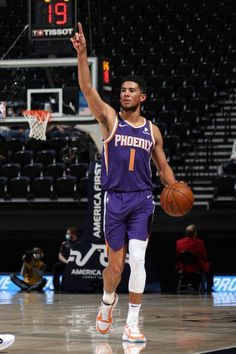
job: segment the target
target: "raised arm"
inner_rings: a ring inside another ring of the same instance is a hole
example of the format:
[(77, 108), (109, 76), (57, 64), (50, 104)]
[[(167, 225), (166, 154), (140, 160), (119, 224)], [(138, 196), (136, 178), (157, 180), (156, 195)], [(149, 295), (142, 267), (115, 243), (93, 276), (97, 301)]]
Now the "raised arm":
[(153, 133), (155, 141), (155, 147), (153, 153), (152, 158), (158, 171), (159, 176), (161, 181), (164, 185), (169, 185), (176, 182), (173, 171), (167, 161), (165, 153), (163, 149), (163, 139), (161, 134), (160, 131), (157, 126), (153, 125)]
[(71, 41), (74, 47), (77, 52), (78, 62), (78, 79), (80, 88), (84, 95), (86, 99), (92, 114), (100, 124), (101, 129), (103, 137), (107, 138), (112, 130), (114, 123), (116, 114), (115, 110), (103, 101), (100, 96), (96, 89), (92, 86), (92, 82), (88, 62), (86, 41), (81, 23), (78, 23), (78, 31), (72, 39), (71, 37)]

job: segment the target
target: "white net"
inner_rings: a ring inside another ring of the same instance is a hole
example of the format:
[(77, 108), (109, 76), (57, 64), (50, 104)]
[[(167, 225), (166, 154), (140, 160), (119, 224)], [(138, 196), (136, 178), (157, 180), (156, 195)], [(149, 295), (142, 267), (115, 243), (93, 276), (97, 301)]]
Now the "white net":
[(39, 140), (46, 140), (46, 134), (47, 124), (51, 116), (51, 112), (50, 111), (40, 110), (26, 110), (22, 112), (24, 116), (27, 120), (29, 124), (30, 130), (29, 137), (32, 138)]

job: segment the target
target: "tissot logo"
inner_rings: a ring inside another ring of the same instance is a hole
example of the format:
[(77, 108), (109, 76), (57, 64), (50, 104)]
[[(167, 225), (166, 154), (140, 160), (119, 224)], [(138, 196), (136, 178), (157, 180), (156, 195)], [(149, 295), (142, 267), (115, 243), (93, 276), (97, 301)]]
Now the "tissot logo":
[(49, 37), (58, 36), (56, 37), (71, 36), (73, 33), (73, 28), (61, 28), (57, 29), (56, 28), (52, 29), (42, 29), (32, 30), (32, 37)]

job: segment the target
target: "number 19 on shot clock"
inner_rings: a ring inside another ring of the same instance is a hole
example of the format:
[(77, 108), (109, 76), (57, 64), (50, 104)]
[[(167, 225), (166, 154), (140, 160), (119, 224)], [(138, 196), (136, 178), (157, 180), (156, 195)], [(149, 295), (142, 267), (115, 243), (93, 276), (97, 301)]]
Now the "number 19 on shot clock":
[(77, 0), (29, 0), (29, 34), (31, 40), (41, 40), (62, 39), (66, 39), (71, 38), (74, 34), (76, 28), (77, 20)]

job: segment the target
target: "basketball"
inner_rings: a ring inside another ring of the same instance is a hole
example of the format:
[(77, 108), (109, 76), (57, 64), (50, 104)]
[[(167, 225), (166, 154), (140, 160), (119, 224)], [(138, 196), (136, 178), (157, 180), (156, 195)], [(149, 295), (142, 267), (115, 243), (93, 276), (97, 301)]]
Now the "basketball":
[(177, 182), (173, 184), (165, 187), (162, 192), (160, 198), (160, 203), (162, 208), (167, 214), (171, 216), (178, 217), (185, 215), (192, 209), (194, 201), (194, 195), (190, 187), (183, 183)]

